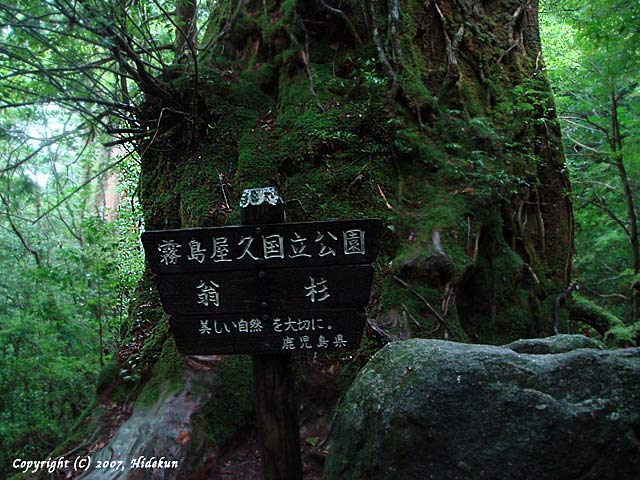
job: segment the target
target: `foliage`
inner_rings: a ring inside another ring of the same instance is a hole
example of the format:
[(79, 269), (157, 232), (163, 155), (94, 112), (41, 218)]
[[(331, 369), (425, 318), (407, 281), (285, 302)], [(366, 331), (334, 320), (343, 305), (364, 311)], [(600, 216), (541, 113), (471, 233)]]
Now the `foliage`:
[[(105, 155), (100, 146), (60, 137), (60, 133), (72, 127), (79, 120), (50, 106), (30, 109), (29, 117), (25, 119), (20, 113), (4, 116), (0, 128), (5, 136), (0, 140), (3, 168), (0, 178), (0, 245), (0, 269), (6, 273), (0, 282), (0, 369), (0, 476), (4, 476), (10, 461), (15, 458), (44, 458), (93, 398), (96, 375), (106, 359), (116, 352), (115, 335), (126, 314), (129, 295), (141, 267), (137, 244), (139, 211), (134, 201), (133, 210), (123, 208), (112, 222), (105, 219), (116, 214), (97, 208), (96, 195), (100, 186), (82, 186), (100, 164), (94, 160)], [(16, 165), (15, 158), (31, 154), (29, 161)], [(40, 139), (51, 135), (58, 140), (50, 144)]]
[(636, 320), (637, 303), (632, 285), (638, 272), (636, 210), (640, 184), (640, 157), (637, 146), (640, 136), (639, 78), (640, 52), (637, 47), (640, 28), (640, 8), (637, 3), (614, 0), (587, 2), (565, 0), (558, 2), (544, 2), (541, 11), (541, 20), (547, 69), (555, 90), (559, 113), (564, 128), (567, 163), (572, 175), (574, 208), (576, 219), (576, 256), (575, 267), (577, 280), (582, 286), (582, 293), (589, 296), (629, 322)]

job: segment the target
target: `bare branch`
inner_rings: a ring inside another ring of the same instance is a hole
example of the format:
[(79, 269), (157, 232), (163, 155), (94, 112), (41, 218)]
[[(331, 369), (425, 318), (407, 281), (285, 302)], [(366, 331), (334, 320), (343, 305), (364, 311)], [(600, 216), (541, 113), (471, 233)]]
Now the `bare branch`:
[(561, 302), (575, 290), (578, 284), (572, 283), (562, 292), (555, 297), (554, 302), (554, 325), (553, 323), (554, 332), (556, 335), (560, 333), (560, 306)]
[(613, 155), (611, 152), (607, 152), (591, 147), (580, 142), (574, 138), (566, 132), (565, 133), (568, 139), (578, 146), (592, 152), (602, 156), (609, 157)]
[(134, 153), (131, 152), (119, 159), (111, 163), (86, 180), (72, 191), (43, 213), (31, 222), (34, 224), (38, 223), (41, 220), (47, 216), (52, 212), (57, 209), (73, 196), (75, 195), (85, 187), (97, 178), (118, 165)]
[[(609, 132), (605, 129), (601, 127), (595, 128), (599, 126), (582, 118), (573, 116), (560, 116), (561, 120), (574, 126), (580, 128), (602, 135), (609, 140)], [(580, 123), (575, 120), (584, 121), (588, 124), (586, 125)]]
[(38, 251), (32, 248), (25, 237), (17, 227), (10, 213), (10, 205), (8, 201), (4, 196), (5, 195), (0, 194), (0, 199), (5, 207), (5, 214), (9, 222), (11, 229), (15, 234), (18, 238), (25, 249), (33, 256), (36, 263), (38, 267), (42, 267), (40, 256)]
[(329, 5), (323, 0), (321, 3), (323, 8), (335, 16), (343, 21), (347, 27), (349, 31), (358, 44), (358, 45), (362, 45), (362, 41), (355, 27), (347, 15), (341, 10), (333, 7)]
[(629, 239), (631, 238), (631, 233), (627, 224), (619, 217), (607, 206), (603, 197), (598, 197), (598, 201), (592, 200), (588, 202), (590, 204), (599, 208), (618, 224), (622, 228)]
[(377, 25), (377, 20), (374, 8), (370, 0), (364, 0), (367, 10), (371, 27), (372, 38), (377, 51), (379, 60), (384, 67), (389, 77), (392, 81), (390, 96), (391, 98), (395, 98), (400, 88), (396, 73), (390, 64), (381, 41), (379, 31)]
[(455, 336), (455, 332), (451, 328), (446, 321), (435, 309), (426, 299), (425, 297), (399, 277), (394, 275), (393, 277), (397, 282), (410, 291), (419, 298), (436, 318), (444, 327), (448, 333)]
[(594, 291), (582, 285), (581, 288), (584, 291), (599, 298), (617, 298), (625, 301), (629, 301), (631, 299), (630, 298), (624, 295), (617, 293), (605, 294), (601, 294)]

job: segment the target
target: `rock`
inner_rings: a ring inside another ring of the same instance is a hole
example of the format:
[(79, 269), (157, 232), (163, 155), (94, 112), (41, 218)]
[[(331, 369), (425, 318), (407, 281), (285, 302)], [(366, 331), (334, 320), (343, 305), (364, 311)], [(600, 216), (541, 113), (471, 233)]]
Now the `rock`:
[(199, 385), (213, 386), (215, 375), (210, 372), (204, 372), (193, 370), (185, 370), (185, 386), (179, 391), (168, 391), (151, 406), (135, 408), (132, 415), (119, 428), (106, 446), (91, 456), (92, 461), (89, 469), (78, 477), (78, 480), (102, 480), (149, 479), (172, 480), (183, 478), (189, 447), (189, 440), (194, 434), (191, 416), (207, 398), (196, 394)]
[[(455, 343), (436, 340), (415, 339), (387, 344), (363, 369), (345, 396), (336, 422), (325, 469), (325, 480), (429, 479), (440, 480), (484, 479), (493, 480), (547, 480), (564, 479), (587, 480), (632, 480), (640, 478), (640, 348), (609, 351), (583, 349), (550, 355), (517, 353), (509, 348)], [(564, 344), (583, 345), (583, 340), (547, 339), (546, 345), (552, 351)]]
[(522, 339), (504, 346), (518, 353), (535, 354), (554, 354), (563, 353), (578, 349), (585, 348), (597, 349), (601, 350), (605, 347), (602, 343), (592, 338), (581, 335), (574, 335), (562, 334), (546, 338)]

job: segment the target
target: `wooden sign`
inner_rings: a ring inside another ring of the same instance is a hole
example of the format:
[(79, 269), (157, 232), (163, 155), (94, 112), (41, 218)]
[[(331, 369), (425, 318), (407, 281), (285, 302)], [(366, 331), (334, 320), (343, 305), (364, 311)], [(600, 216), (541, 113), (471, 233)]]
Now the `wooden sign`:
[(183, 315), (188, 314), (199, 315), (243, 312), (266, 313), (270, 310), (286, 311), (307, 310), (320, 310), (364, 307), (368, 304), (370, 287), (373, 277), (373, 268), (369, 265), (346, 265), (348, 266), (298, 268), (251, 271), (214, 272), (160, 275), (157, 282), (164, 310), (173, 315)]
[[(293, 351), (322, 351), (358, 347), (365, 319), (360, 313), (368, 303), (373, 274), (371, 263), (376, 257), (377, 244), (382, 225), (378, 219), (288, 223), (279, 223), (211, 228), (186, 229), (145, 232), (142, 237), (147, 261), (152, 271), (158, 274), (157, 283), (164, 310), (172, 316), (171, 329), (180, 352), (186, 354), (266, 353), (289, 353)], [(307, 324), (317, 326), (317, 330), (299, 330)]]
[(355, 310), (349, 310), (334, 310), (279, 313), (274, 311), (270, 315), (250, 314), (231, 314), (196, 316), (183, 316), (177, 315), (171, 318), (171, 328), (179, 351), (185, 354), (209, 354), (213, 352), (220, 354), (263, 353), (288, 353), (356, 349), (361, 339), (365, 318), (363, 314)]
[(377, 242), (382, 226), (379, 219), (284, 223), (284, 204), (274, 186), (244, 190), (240, 203), (243, 226), (155, 231), (145, 232), (142, 237), (146, 261), (155, 274), (164, 310), (171, 314), (170, 325), (179, 351), (184, 354), (252, 354), (257, 426), (261, 443), (263, 480), (303, 480), (292, 353), (351, 349), (359, 347), (365, 320), (363, 311), (368, 302), (373, 275), (372, 263), (376, 257)]
[(381, 230), (381, 222), (377, 219), (343, 220), (256, 225), (143, 232), (142, 239), (148, 264), (153, 272), (162, 274), (175, 273), (252, 270), (260, 267), (266, 269), (288, 267), (300, 267), (371, 264), (376, 256), (377, 239)]

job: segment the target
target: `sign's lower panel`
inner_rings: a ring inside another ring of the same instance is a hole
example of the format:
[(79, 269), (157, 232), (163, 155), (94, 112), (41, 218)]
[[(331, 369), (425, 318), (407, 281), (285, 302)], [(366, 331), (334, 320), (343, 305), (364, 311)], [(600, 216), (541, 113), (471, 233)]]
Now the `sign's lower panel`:
[(172, 316), (170, 324), (179, 352), (188, 355), (241, 354), (311, 352), (354, 349), (359, 346), (366, 317), (357, 310), (344, 310), (294, 312), (266, 315), (240, 314)]

